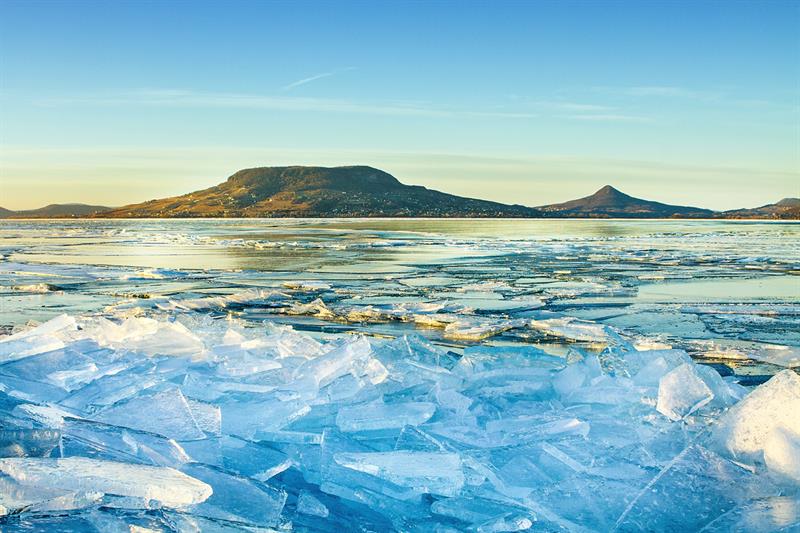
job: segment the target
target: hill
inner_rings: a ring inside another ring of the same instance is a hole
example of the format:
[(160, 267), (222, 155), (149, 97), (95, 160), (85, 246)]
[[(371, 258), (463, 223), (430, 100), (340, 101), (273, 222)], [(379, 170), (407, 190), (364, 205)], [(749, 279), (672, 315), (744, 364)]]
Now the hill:
[(786, 220), (793, 219), (795, 220), (800, 219), (800, 198), (785, 198), (776, 203), (770, 204), (755, 208), (730, 210), (721, 213), (722, 218), (739, 219), (777, 219)]
[(534, 217), (542, 215), (535, 209), (527, 207), (461, 197), (417, 186), (405, 185), (388, 173), (368, 166), (324, 167), (291, 166), (254, 168), (238, 171), (219, 185), (184, 195), (125, 206), (95, 216), (102, 217), (134, 218), (149, 217), (183, 218), (194, 217)]
[(720, 212), (702, 208), (673, 205), (632, 197), (607, 184), (590, 196), (561, 203), (546, 205), (535, 208), (457, 196), (422, 187), (403, 184), (393, 176), (381, 170), (367, 166), (323, 167), (288, 166), (255, 168), (238, 171), (221, 184), (187, 194), (114, 208), (82, 204), (53, 204), (39, 209), (16, 211), (0, 208), (0, 218), (71, 218), (88, 217), (111, 218), (280, 217), (381, 217), (590, 218), (706, 218), (729, 219), (800, 219), (800, 198), (786, 198), (776, 203), (750, 209), (738, 209)]
[(714, 212), (707, 209), (672, 205), (636, 198), (622, 192), (607, 184), (592, 195), (563, 203), (553, 204), (538, 207), (546, 216), (588, 218), (697, 218), (712, 217)]
[(91, 205), (76, 203), (69, 203), (67, 204), (51, 204), (41, 208), (29, 210), (20, 210), (16, 211), (0, 208), (0, 218), (76, 218), (87, 217), (111, 210), (112, 208), (104, 206)]

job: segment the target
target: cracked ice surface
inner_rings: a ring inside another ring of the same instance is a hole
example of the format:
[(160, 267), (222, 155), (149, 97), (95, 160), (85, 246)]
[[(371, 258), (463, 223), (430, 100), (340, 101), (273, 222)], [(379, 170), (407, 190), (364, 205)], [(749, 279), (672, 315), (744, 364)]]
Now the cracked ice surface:
[[(181, 531), (189, 522), (222, 528), (267, 527), (325, 530), (335, 527), (409, 531), (444, 529), (486, 531), (540, 529), (554, 531), (718, 530), (755, 519), (764, 524), (763, 508), (781, 505), (786, 517), (798, 511), (800, 430), (797, 423), (800, 376), (786, 369), (742, 398), (743, 390), (677, 350), (638, 350), (612, 330), (605, 330), (612, 343), (601, 353), (554, 357), (532, 346), (474, 346), (458, 356), (415, 336), (388, 340), (334, 336), (318, 341), (286, 327), (250, 328), (236, 322), (183, 316), (177, 330), (167, 315), (145, 320), (129, 319), (119, 324), (87, 317), (60, 317), (25, 332), (24, 355), (13, 354), (0, 369), (6, 459), (0, 459), (2, 508), (11, 520), (28, 524), (51, 524), (54, 516), (68, 517), (92, 528), (102, 517), (165, 531)], [(165, 344), (154, 353), (150, 342), (126, 346), (107, 341), (121, 327), (137, 339), (156, 331), (178, 331), (199, 343), (195, 354), (178, 342), (173, 354)], [(60, 373), (78, 367), (83, 375), (78, 382), (53, 381), (41, 388), (26, 386), (27, 379), (48, 377), (39, 362), (57, 361)], [(249, 373), (231, 375), (228, 368), (243, 354), (272, 362)], [(0, 339), (0, 346), (17, 344), (18, 336)], [(60, 348), (39, 353), (37, 346)]]
[(392, 221), (147, 221), (47, 222), (6, 221), (0, 227), (0, 492), (0, 530), (49, 531), (792, 531), (800, 527), (799, 320), (797, 225), (714, 222), (560, 222), (559, 230), (543, 221), (403, 221), (399, 232)]

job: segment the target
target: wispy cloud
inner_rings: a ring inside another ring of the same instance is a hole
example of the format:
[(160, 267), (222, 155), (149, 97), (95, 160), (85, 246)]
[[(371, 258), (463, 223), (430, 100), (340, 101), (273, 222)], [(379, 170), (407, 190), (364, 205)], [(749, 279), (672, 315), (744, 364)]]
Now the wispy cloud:
[(615, 96), (645, 98), (672, 98), (683, 99), (712, 100), (721, 97), (722, 93), (709, 91), (705, 91), (674, 85), (635, 85), (633, 86), (598, 86), (590, 88), (593, 92), (608, 95)]
[(749, 107), (765, 107), (772, 106), (785, 107), (781, 103), (760, 98), (740, 97), (722, 90), (702, 90), (678, 86), (664, 85), (643, 85), (641, 86), (617, 87), (595, 87), (594, 91), (614, 95), (641, 98), (658, 98), (679, 100), (696, 101), (700, 103)]
[(635, 86), (626, 88), (622, 91), (626, 94), (633, 96), (651, 96), (670, 97), (693, 98), (703, 98), (711, 96), (711, 94), (675, 86)]
[(564, 117), (573, 120), (589, 121), (612, 122), (648, 122), (651, 120), (647, 117), (632, 115), (608, 113), (592, 113), (588, 114), (578, 114), (568, 115)]
[(282, 87), (282, 91), (289, 91), (295, 88), (315, 81), (333, 76), (343, 72), (355, 70), (357, 67), (348, 67), (342, 69), (326, 72), (321, 73), (311, 76), (297, 80)]
[(651, 122), (650, 118), (629, 113), (625, 109), (611, 105), (561, 99), (532, 99), (516, 95), (509, 95), (511, 99), (528, 109), (536, 110), (545, 116), (557, 119), (566, 120), (621, 122)]
[(537, 101), (533, 103), (544, 108), (553, 109), (561, 111), (584, 112), (596, 112), (611, 111), (616, 109), (608, 105), (592, 104), (579, 102), (565, 101)]
[(510, 94), (506, 96), (516, 104), (541, 111), (566, 111), (581, 112), (585, 111), (590, 112), (611, 111), (615, 108), (603, 104), (589, 103), (559, 99), (539, 99), (531, 98), (517, 94)]
[(284, 86), (282, 90), (287, 91), (302, 85), (321, 79), (335, 75), (335, 72), (325, 72), (312, 76), (295, 81)]
[(590, 104), (571, 102), (556, 102), (552, 104), (555, 108), (569, 111), (584, 112), (612, 111), (614, 108), (606, 105)]
[(175, 89), (146, 89), (109, 94), (100, 94), (92, 96), (64, 97), (39, 100), (38, 104), (47, 106), (66, 105), (93, 105), (114, 106), (137, 105), (173, 107), (224, 108), (260, 109), (265, 110), (305, 112), (319, 112), (451, 118), (474, 118), (529, 119), (537, 117), (536, 113), (494, 110), (476, 110), (456, 109), (403, 101), (387, 102), (367, 102), (355, 100), (232, 93), (217, 93)]

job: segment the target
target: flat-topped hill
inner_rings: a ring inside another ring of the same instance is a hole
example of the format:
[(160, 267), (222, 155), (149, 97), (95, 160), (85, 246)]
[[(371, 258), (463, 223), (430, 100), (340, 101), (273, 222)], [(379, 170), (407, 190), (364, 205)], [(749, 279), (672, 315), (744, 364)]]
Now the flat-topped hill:
[(221, 184), (184, 195), (125, 206), (99, 215), (104, 217), (373, 217), (539, 217), (539, 212), (533, 208), (462, 197), (417, 186), (405, 185), (388, 173), (368, 166), (322, 167), (289, 166), (255, 168), (238, 171)]

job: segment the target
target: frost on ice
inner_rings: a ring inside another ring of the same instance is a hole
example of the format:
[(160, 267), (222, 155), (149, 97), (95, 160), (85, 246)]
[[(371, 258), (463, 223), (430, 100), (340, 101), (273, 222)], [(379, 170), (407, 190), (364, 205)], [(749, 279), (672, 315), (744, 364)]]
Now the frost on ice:
[[(85, 530), (226, 531), (259, 528), (302, 531), (351, 530), (391, 531), (777, 531), (800, 527), (800, 376), (786, 369), (750, 392), (675, 348), (637, 349), (610, 327), (583, 320), (546, 318), (507, 323), (501, 327), (531, 328), (564, 338), (595, 341), (607, 347), (594, 353), (576, 347), (560, 358), (530, 345), (478, 345), (455, 353), (413, 335), (389, 340), (333, 335), (320, 340), (271, 322), (259, 327), (189, 315), (176, 319), (158, 315), (115, 320), (61, 316), (38, 327), (0, 339), (0, 509), (13, 523), (38, 528)], [(448, 320), (444, 335), (479, 339), (496, 326), (477, 318), (469, 321)], [(287, 284), (311, 292), (326, 289), (322, 283)], [(220, 305), (217, 300), (192, 305)]]

